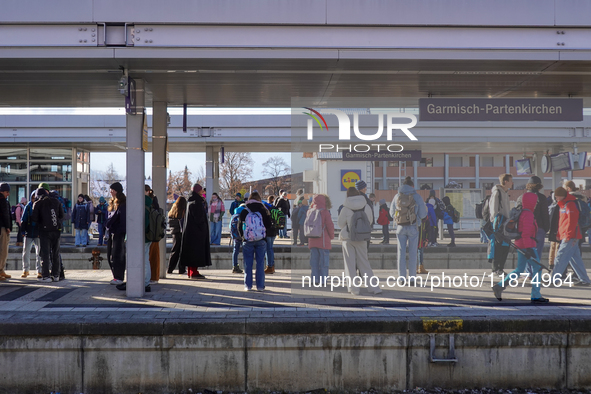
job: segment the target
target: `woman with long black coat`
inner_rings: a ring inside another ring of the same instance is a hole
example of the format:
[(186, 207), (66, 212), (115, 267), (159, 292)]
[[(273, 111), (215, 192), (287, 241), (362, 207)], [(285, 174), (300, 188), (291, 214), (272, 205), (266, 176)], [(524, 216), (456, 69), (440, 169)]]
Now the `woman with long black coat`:
[(205, 208), (205, 201), (200, 193), (202, 189), (201, 185), (195, 184), (192, 189), (192, 193), (188, 200), (182, 234), (181, 250), (180, 254), (179, 263), (180, 267), (187, 267), (188, 276), (192, 279), (205, 279), (205, 277), (199, 273), (198, 268), (212, 265), (210, 251), (210, 237), (207, 214)]

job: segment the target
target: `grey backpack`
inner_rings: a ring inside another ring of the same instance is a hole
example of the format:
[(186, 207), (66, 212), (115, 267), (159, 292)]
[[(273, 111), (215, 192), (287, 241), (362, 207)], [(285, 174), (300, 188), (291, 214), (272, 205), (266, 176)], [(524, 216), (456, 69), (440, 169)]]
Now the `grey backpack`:
[(365, 207), (359, 210), (353, 210), (353, 215), (351, 221), (351, 225), (349, 229), (350, 239), (352, 241), (367, 241), (371, 239), (371, 225), (364, 211)]

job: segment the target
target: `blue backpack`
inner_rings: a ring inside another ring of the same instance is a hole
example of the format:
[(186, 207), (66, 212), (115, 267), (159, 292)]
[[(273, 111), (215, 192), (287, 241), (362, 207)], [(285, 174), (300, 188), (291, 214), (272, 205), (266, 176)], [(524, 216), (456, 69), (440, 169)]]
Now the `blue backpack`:
[(231, 216), (230, 224), (229, 225), (231, 236), (233, 240), (241, 240), (241, 238), (238, 229), (238, 224), (240, 213), (235, 213), (235, 214)]

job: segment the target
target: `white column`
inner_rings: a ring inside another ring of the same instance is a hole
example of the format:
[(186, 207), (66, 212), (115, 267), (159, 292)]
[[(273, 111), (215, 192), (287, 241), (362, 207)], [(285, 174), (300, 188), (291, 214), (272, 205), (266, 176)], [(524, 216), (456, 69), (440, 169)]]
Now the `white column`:
[(419, 162), (417, 161), (413, 161), (413, 181), (415, 185), (415, 189), (418, 190), (419, 190), (420, 186), (418, 182), (418, 166)]
[(204, 187), (207, 189), (206, 200), (209, 203), (211, 196), (214, 191), (214, 182), (213, 178), (214, 168), (214, 148), (211, 146), (206, 146), (206, 159), (205, 163), (206, 169), (206, 181)]
[(126, 218), (127, 239), (126, 243), (127, 279), (127, 297), (142, 297), (144, 293), (144, 273), (145, 214), (144, 184), (145, 174), (145, 155), (142, 149), (143, 113), (144, 105), (144, 80), (136, 80), (136, 101), (137, 115), (126, 115), (126, 188), (125, 192), (127, 198), (126, 207), (127, 211)]
[(444, 154), (444, 188), (449, 182), (449, 154), (445, 153), (447, 154)]
[(505, 155), (505, 165), (506, 173), (510, 173), (510, 155)]
[(387, 174), (387, 170), (388, 162), (386, 161), (382, 161), (382, 190), (388, 190)]
[(479, 171), (480, 163), (480, 159), (479, 154), (476, 154), (475, 157), (475, 188), (480, 188), (480, 175)]
[[(166, 204), (167, 195), (166, 191), (167, 181), (166, 152), (167, 122), (167, 102), (154, 101), (153, 104), (152, 129), (152, 188), (161, 208), (167, 213)], [(166, 272), (168, 265), (166, 258), (166, 237), (159, 242), (160, 258), (160, 278), (166, 278)]]
[[(220, 149), (216, 149), (213, 153), (213, 178), (212, 176), (213, 184), (213, 192), (217, 192), (219, 196), (220, 187), (219, 183), (220, 161), (221, 160), (220, 155)], [(258, 192), (262, 194), (262, 190), (258, 190), (260, 191)], [(221, 197), (222, 199), (223, 201), (223, 197)]]

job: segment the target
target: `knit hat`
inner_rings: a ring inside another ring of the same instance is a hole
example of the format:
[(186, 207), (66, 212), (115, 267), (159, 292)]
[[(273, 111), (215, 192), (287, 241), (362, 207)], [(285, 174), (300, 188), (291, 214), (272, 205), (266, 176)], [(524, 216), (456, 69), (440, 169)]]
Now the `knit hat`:
[(557, 197), (566, 197), (568, 193), (565, 188), (561, 187), (557, 187), (554, 192), (554, 195)]
[(123, 193), (123, 188), (120, 182), (116, 182), (111, 185), (110, 184), (110, 189), (111, 189), (117, 192), (118, 193)]
[(431, 189), (429, 193), (429, 197), (435, 197), (436, 193), (435, 190)]
[(101, 196), (99, 199), (99, 203), (105, 203), (106, 201), (106, 199), (105, 198)]
[(536, 176), (532, 176), (528, 181), (529, 184), (542, 184), (542, 182), (540, 178)]
[(36, 195), (37, 199), (38, 199), (44, 196), (48, 195), (48, 191), (45, 189), (41, 187), (39, 187), (36, 191)]
[(6, 192), (4, 191), (10, 192), (11, 189), (9, 184), (7, 183), (0, 183), (0, 192)]
[(236, 193), (236, 195), (234, 196), (238, 197), (242, 198), (242, 197), (241, 193)]
[(194, 193), (198, 193), (202, 191), (203, 189), (201, 185), (197, 183), (193, 185), (192, 190)]
[(380, 199), (379, 204), (381, 205), (386, 204), (386, 200), (384, 199)]
[(355, 183), (355, 187), (358, 191), (361, 190), (365, 189), (367, 186), (366, 182), (362, 180), (360, 180)]
[(246, 194), (245, 192), (244, 199), (247, 200), (248, 200), (250, 196), (250, 194), (248, 191)]
[(78, 197), (79, 198), (81, 198), (81, 196), (84, 200), (84, 195), (83, 194), (79, 194)]
[(38, 188), (42, 188), (48, 191), (50, 190), (50, 188), (48, 184), (46, 183), (40, 183), (38, 186)]
[(577, 191), (579, 190), (576, 186), (574, 182), (572, 180), (570, 181), (566, 181), (564, 185), (565, 189), (570, 187), (571, 191)]
[(21, 204), (23, 204), (27, 203), (27, 201), (26, 197), (22, 197), (20, 201)]

